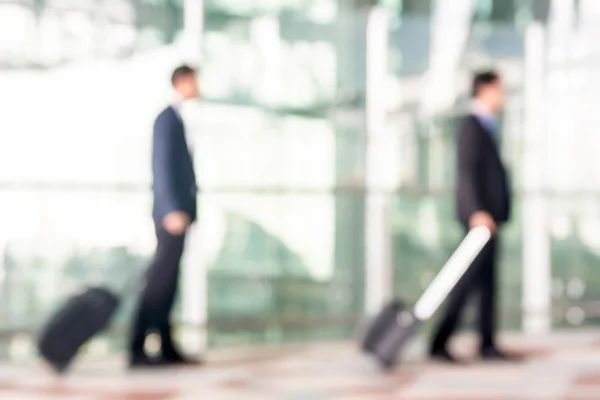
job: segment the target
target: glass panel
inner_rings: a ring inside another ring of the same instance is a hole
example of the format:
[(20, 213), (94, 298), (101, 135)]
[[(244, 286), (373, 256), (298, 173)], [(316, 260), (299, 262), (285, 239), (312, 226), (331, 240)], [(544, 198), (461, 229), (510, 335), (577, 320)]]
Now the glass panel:
[(548, 110), (544, 143), (546, 183), (548, 195), (546, 199), (549, 210), (548, 230), (550, 235), (553, 284), (554, 325), (561, 328), (599, 324), (598, 302), (600, 295), (598, 291), (598, 268), (599, 256), (598, 231), (600, 227), (598, 201), (599, 172), (597, 158), (598, 136), (597, 127), (600, 121), (594, 107), (598, 97), (597, 90), (600, 76), (597, 59), (600, 49), (596, 40), (600, 10), (598, 3), (586, 0), (574, 2), (579, 9), (580, 15), (569, 12), (575, 10), (563, 9), (551, 15), (550, 35), (552, 42), (549, 54), (546, 94), (548, 101)]
[(600, 280), (596, 271), (600, 262), (600, 245), (598, 241), (600, 225), (600, 210), (598, 206), (598, 198), (595, 194), (575, 199), (566, 196), (552, 198), (550, 203), (551, 213), (550, 227), (553, 275), (553, 292), (554, 322), (557, 327), (580, 327), (584, 325), (597, 325), (600, 317), (598, 306)]
[[(260, 105), (279, 112), (309, 114), (322, 114), (335, 101), (336, 71), (335, 27), (337, 9), (334, 2), (319, 2), (319, 7), (308, 7), (299, 12), (293, 10), (293, 4), (289, 4), (290, 10), (278, 5), (279, 12), (267, 13), (260, 3), (249, 3), (244, 7), (229, 7), (229, 1), (209, 1), (206, 5), (203, 72), (203, 93), (207, 99), (231, 104)], [(270, 2), (271, 8), (276, 6)], [(237, 67), (244, 64), (244, 68)]]
[[(356, 241), (347, 236), (353, 231), (336, 231), (336, 219), (348, 216), (335, 214), (335, 204), (356, 202), (353, 197), (335, 197), (330, 194), (295, 194), (291, 192), (278, 195), (244, 193), (223, 195), (205, 194), (202, 201), (203, 209), (211, 218), (209, 231), (215, 233), (210, 257), (209, 284), (209, 308), (210, 340), (213, 345), (230, 345), (258, 341), (272, 342), (345, 336), (351, 332), (362, 309), (359, 293), (363, 290), (359, 263), (338, 263), (336, 259), (336, 246), (338, 242)], [(361, 230), (359, 225), (353, 230)]]
[(137, 51), (151, 49), (174, 42), (183, 28), (181, 2), (176, 0), (144, 1), (116, 0), (92, 1), (66, 1), (50, 0), (22, 1), (0, 2), (0, 66), (12, 68), (43, 68), (56, 67), (68, 62), (104, 58), (119, 59), (130, 56)]
[[(119, 294), (123, 292), (127, 284), (145, 268), (154, 249), (153, 225), (150, 216), (150, 197), (146, 191), (122, 190), (107, 188), (88, 189), (82, 188), (63, 189), (58, 186), (24, 189), (3, 187), (0, 199), (0, 217), (3, 221), (0, 231), (3, 273), (0, 290), (2, 300), (0, 307), (0, 332), (37, 332), (45, 320), (61, 306), (66, 298), (82, 289), (84, 285), (103, 285)], [(132, 299), (128, 296), (116, 319), (116, 326), (129, 323)], [(120, 341), (111, 344), (120, 346)]]
[(205, 55), (202, 85), (205, 97), (213, 103), (203, 108), (212, 121), (198, 121), (200, 177), (203, 189), (201, 198), (203, 221), (211, 232), (218, 232), (212, 242), (209, 278), (209, 342), (214, 346), (338, 337), (347, 337), (354, 329), (363, 309), (364, 195), (360, 189), (364, 178), (363, 104), (364, 100), (364, 14), (344, 2), (331, 1), (257, 2), (237, 7), (230, 0), (206, 1)]
[(292, 116), (275, 117), (265, 111), (222, 105), (206, 105), (203, 110), (219, 122), (206, 130), (206, 122), (198, 124), (198, 141), (199, 178), (202, 186), (200, 220), (211, 237), (206, 237), (209, 256), (209, 341), (214, 346), (310, 339), (321, 337), (345, 337), (352, 331), (362, 311), (363, 271), (362, 253), (364, 201), (361, 193), (335, 188), (351, 184), (354, 175), (363, 165), (361, 147), (354, 138), (358, 130), (349, 126), (337, 129), (327, 120)]

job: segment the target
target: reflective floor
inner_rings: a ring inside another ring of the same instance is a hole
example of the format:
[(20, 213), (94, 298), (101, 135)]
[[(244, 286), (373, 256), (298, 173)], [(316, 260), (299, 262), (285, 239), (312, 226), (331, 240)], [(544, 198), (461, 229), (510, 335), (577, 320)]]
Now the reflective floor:
[(57, 399), (80, 400), (102, 399), (119, 400), (188, 400), (210, 399), (223, 400), (251, 399), (262, 400), (279, 399), (302, 400), (338, 399), (421, 400), (600, 400), (600, 330), (574, 333), (556, 334), (545, 337), (530, 337), (507, 335), (502, 338), (504, 347), (525, 356), (525, 361), (516, 364), (482, 363), (471, 358), (475, 342), (468, 336), (458, 338), (454, 344), (456, 352), (471, 361), (463, 366), (448, 366), (425, 361), (422, 356), (423, 345), (419, 343), (413, 345), (402, 366), (392, 373), (382, 374), (349, 343), (342, 343), (272, 349), (238, 350), (211, 354), (206, 367), (195, 369), (176, 369), (161, 371), (127, 372), (121, 360), (94, 361), (82, 360), (64, 380), (58, 380), (42, 365), (5, 365), (0, 368), (0, 399), (5, 400), (34, 400)]

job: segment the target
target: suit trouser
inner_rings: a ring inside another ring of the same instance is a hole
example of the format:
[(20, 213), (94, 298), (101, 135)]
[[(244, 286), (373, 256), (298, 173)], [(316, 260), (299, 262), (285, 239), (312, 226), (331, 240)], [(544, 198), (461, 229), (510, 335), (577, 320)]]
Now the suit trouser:
[(180, 263), (183, 252), (186, 234), (174, 235), (167, 232), (162, 225), (156, 225), (157, 247), (153, 260), (147, 272), (145, 286), (140, 295), (137, 312), (132, 332), (131, 343), (131, 351), (135, 354), (143, 353), (144, 343), (149, 333), (160, 333), (163, 354), (174, 350), (169, 319), (174, 302), (178, 284), (180, 271)]
[(434, 336), (432, 350), (439, 350), (444, 348), (448, 340), (456, 329), (459, 322), (460, 316), (468, 298), (473, 294), (479, 294), (478, 315), (479, 330), (481, 337), (481, 344), (482, 348), (494, 346), (494, 337), (496, 329), (496, 306), (495, 302), (496, 288), (496, 266), (497, 238), (492, 238), (475, 260), (471, 266), (451, 292), (447, 300), (445, 309), (438, 328)]

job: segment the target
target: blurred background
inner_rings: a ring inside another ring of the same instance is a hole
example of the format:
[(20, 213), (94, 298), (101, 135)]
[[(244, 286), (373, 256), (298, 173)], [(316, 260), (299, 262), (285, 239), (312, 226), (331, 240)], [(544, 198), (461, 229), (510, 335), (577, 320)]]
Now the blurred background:
[[(511, 224), (504, 231), (502, 247), (502, 325), (505, 330), (539, 332), (595, 325), (600, 321), (600, 275), (592, 273), (600, 261), (600, 169), (595, 150), (600, 146), (600, 114), (595, 111), (600, 85), (599, 2), (595, 0), (65, 0), (0, 0), (0, 356), (15, 362), (35, 356), (32, 339), (42, 323), (70, 295), (84, 284), (103, 283), (119, 289), (128, 277), (145, 267), (155, 248), (150, 195), (150, 141), (153, 118), (170, 100), (169, 74), (181, 61), (201, 66), (203, 102), (187, 105), (183, 112), (192, 134), (200, 186), (200, 220), (186, 267), (179, 321), (183, 337), (203, 332), (200, 341), (214, 348), (352, 338), (361, 318), (393, 293), (414, 301), (460, 241), (462, 233), (454, 213), (454, 122), (468, 107), (468, 80), (475, 69), (494, 66), (502, 73), (511, 95), (502, 117), (503, 155), (511, 170), (517, 201)], [(126, 306), (110, 332), (87, 349), (100, 357), (120, 351), (131, 308)]]

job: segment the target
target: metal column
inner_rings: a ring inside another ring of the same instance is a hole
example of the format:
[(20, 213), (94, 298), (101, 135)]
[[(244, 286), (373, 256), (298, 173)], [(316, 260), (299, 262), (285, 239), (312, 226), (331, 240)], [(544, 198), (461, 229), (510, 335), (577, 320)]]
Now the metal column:
[[(208, 316), (207, 291), (207, 259), (204, 255), (203, 247), (202, 218), (192, 228), (188, 236), (183, 263), (183, 270), (181, 284), (182, 316), (184, 324), (181, 337), (187, 353), (202, 353), (207, 345), (207, 332), (206, 327)], [(183, 59), (193, 65), (200, 65), (202, 60), (202, 48), (204, 9), (204, 0), (184, 0), (184, 28)]]
[(385, 189), (385, 177), (390, 171), (386, 171), (385, 146), (385, 126), (387, 117), (385, 100), (386, 84), (388, 73), (388, 17), (381, 8), (373, 8), (370, 13), (367, 24), (367, 44), (366, 48), (367, 68), (366, 106), (367, 124), (366, 175), (367, 198), (366, 207), (366, 272), (366, 290), (365, 297), (366, 313), (371, 314), (377, 312), (385, 302), (389, 301), (393, 293), (393, 284), (389, 197), (382, 189)]
[(202, 52), (204, 25), (204, 0), (184, 0), (183, 4), (184, 18), (184, 28), (183, 39), (184, 37), (183, 55), (185, 60), (195, 65), (201, 64), (202, 60)]
[(544, 190), (544, 154), (545, 84), (545, 63), (546, 59), (544, 26), (536, 22), (529, 26), (526, 32), (525, 77), (525, 120), (524, 143), (524, 177), (525, 197), (523, 207), (523, 327), (527, 333), (537, 334), (547, 332), (551, 329), (551, 266), (549, 254), (549, 235), (547, 222), (546, 201)]

